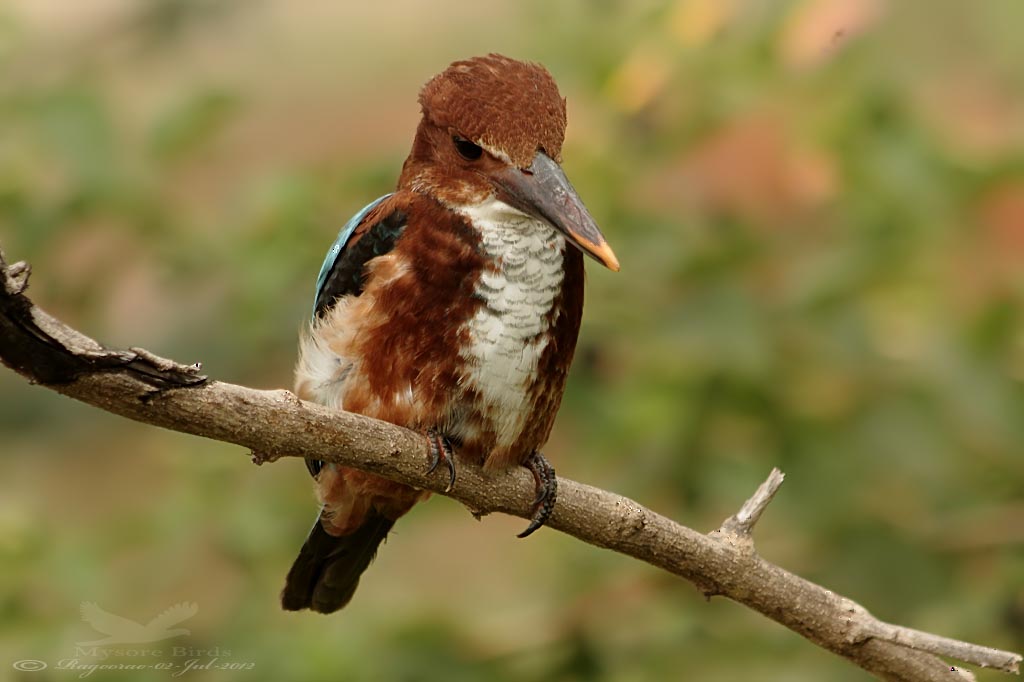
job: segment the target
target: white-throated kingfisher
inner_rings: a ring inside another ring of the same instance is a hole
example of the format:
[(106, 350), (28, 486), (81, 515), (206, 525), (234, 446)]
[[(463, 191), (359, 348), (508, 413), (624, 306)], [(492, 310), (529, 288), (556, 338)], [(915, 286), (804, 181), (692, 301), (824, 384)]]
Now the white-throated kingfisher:
[[(541, 453), (559, 407), (580, 328), (583, 302), (585, 252), (612, 270), (620, 269), (614, 254), (559, 165), (566, 123), (565, 101), (544, 67), (493, 54), (454, 63), (424, 86), (419, 97), (423, 115), (395, 191), (369, 204), (344, 225), (319, 274), (312, 324), (301, 339), (295, 386), (298, 396), (330, 407), (367, 415), (426, 433), (431, 445), (430, 471), (443, 462), (454, 485), (456, 459), (494, 469), (525, 465), (534, 475), (538, 491), (533, 518), (523, 537), (544, 524), (556, 500), (556, 477)], [(365, 472), (335, 464), (307, 461), (323, 509), (288, 576), (281, 600), (285, 609), (333, 612), (348, 604), (363, 572), (397, 519), (430, 493)]]

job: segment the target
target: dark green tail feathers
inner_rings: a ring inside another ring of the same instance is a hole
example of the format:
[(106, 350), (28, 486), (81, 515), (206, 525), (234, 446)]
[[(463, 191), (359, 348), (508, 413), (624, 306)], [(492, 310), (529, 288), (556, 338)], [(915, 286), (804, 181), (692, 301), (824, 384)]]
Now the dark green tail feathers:
[(344, 607), (351, 599), (358, 585), (360, 577), (372, 561), (380, 544), (384, 539), (395, 522), (372, 510), (362, 525), (354, 532), (348, 535), (337, 537), (327, 534), (318, 518), (288, 574), (281, 598), (283, 608), (290, 611), (309, 609), (322, 613), (331, 613)]

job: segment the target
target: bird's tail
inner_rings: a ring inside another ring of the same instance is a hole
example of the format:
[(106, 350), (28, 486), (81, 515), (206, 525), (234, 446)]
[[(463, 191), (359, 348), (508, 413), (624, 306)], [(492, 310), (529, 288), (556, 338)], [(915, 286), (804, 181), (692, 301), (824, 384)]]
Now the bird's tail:
[(358, 585), (360, 577), (374, 558), (378, 547), (395, 523), (371, 508), (362, 524), (352, 533), (341, 536), (332, 536), (326, 532), (318, 518), (288, 574), (281, 598), (283, 609), (295, 611), (308, 608), (321, 613), (331, 613), (344, 607), (351, 599)]

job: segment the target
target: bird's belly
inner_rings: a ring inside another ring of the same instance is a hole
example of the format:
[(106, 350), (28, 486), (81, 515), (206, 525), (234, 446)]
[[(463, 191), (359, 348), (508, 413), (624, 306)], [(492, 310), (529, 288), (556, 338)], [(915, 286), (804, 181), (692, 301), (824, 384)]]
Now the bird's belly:
[(459, 455), (490, 466), (502, 466), (522, 460), (539, 445), (522, 436), (532, 430), (546, 435), (546, 429), (531, 429), (548, 382), (540, 375), (541, 361), (551, 342), (551, 331), (560, 316), (555, 302), (563, 286), (565, 239), (547, 225), (524, 217), (513, 223), (477, 223), (481, 236), (481, 248), (489, 257), (487, 267), (477, 276), (472, 296), (460, 301), (437, 300), (430, 291), (419, 289), (417, 328), (408, 326), (409, 315), (399, 315), (381, 300), (388, 298), (385, 283), (379, 292), (371, 285), (361, 297), (339, 301), (328, 317), (303, 344), (296, 387), (301, 396), (335, 408), (349, 410), (412, 428), (439, 428), (457, 442)]
[(460, 405), (457, 413), (468, 417), (453, 424), (453, 434), (465, 443), (479, 441), (489, 464), (507, 462), (530, 454), (509, 452), (518, 444), (535, 408), (540, 361), (550, 342), (550, 330), (556, 319), (555, 302), (563, 283), (564, 238), (544, 223), (527, 219), (514, 224), (491, 224), (482, 226), (483, 248), (493, 259), (493, 266), (483, 272), (473, 293), (480, 304), (464, 325), (466, 343), (459, 353), (464, 364), (463, 380), (469, 405)]
[(514, 446), (522, 433), (533, 408), (532, 390), (536, 382), (538, 365), (549, 339), (546, 334), (525, 338), (519, 337), (499, 320), (481, 312), (467, 324), (472, 336), (472, 343), (463, 350), (461, 356), (465, 363), (463, 396), (453, 413), (460, 416), (452, 425), (452, 434), (470, 450), (483, 451), (478, 454), (485, 456), (492, 450), (504, 451)]

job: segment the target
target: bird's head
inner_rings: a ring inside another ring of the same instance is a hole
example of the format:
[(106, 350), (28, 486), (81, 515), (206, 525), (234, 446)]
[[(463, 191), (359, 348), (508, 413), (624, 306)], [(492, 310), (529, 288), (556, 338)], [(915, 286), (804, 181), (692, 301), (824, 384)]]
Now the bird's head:
[(488, 205), (491, 211), (525, 214), (547, 223), (564, 234), (570, 242), (612, 270), (619, 270), (619, 263), (595, 222), (559, 165), (566, 124), (566, 106), (552, 77), (544, 67), (494, 54), (455, 62), (425, 85), (419, 97), (423, 115), (398, 186), (430, 194), (454, 209), (468, 209)]

